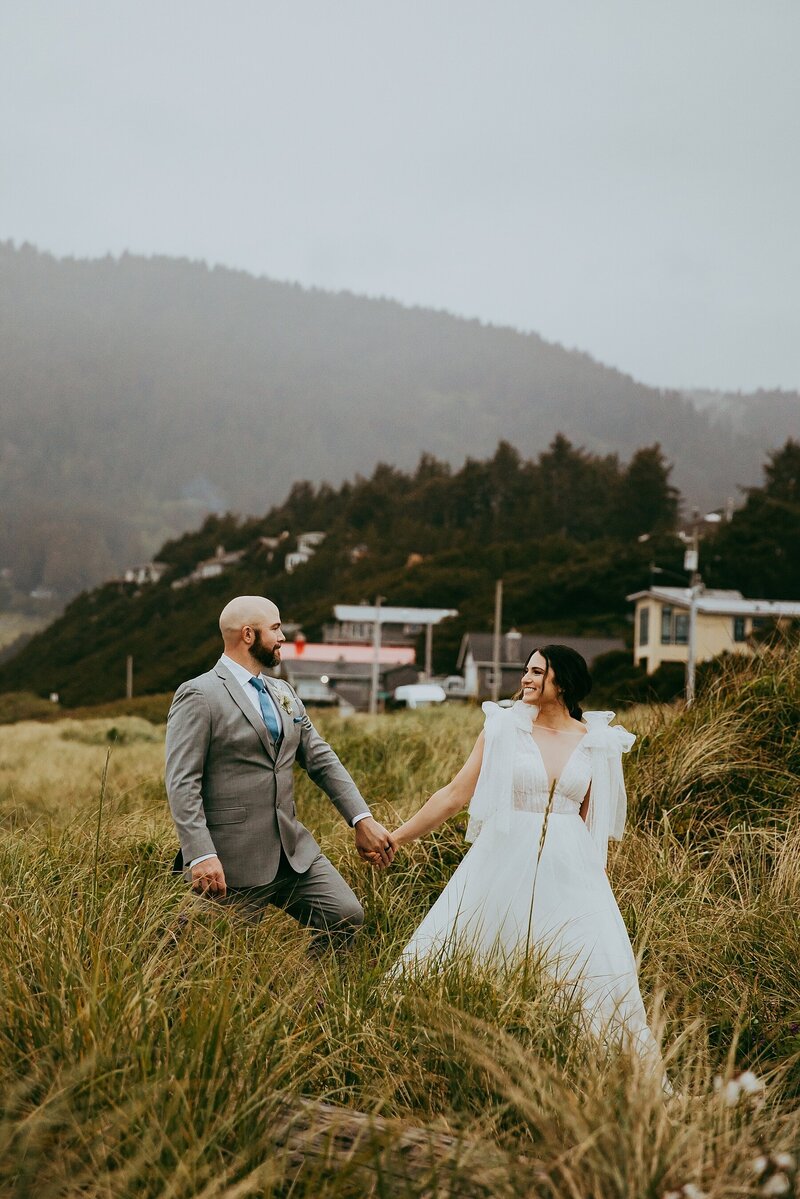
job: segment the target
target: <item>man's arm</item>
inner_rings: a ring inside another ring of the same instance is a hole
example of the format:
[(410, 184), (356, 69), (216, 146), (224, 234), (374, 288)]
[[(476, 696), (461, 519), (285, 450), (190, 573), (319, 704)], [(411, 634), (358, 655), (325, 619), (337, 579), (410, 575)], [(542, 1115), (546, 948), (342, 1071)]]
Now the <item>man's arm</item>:
[(171, 811), (179, 836), (184, 862), (187, 866), (196, 859), (216, 852), (205, 818), (201, 792), (205, 761), (211, 734), (211, 716), (207, 700), (201, 691), (184, 684), (176, 692), (167, 718), (165, 782)]
[(328, 743), (317, 732), (298, 697), (293, 693), (296, 706), (301, 715), (300, 728), (300, 740), (296, 757), (314, 783), (326, 793), (347, 822), (355, 828), (355, 840), (358, 851), (363, 860), (386, 866), (391, 863), (395, 850), (393, 838), (381, 823), (375, 820), (352, 778)]

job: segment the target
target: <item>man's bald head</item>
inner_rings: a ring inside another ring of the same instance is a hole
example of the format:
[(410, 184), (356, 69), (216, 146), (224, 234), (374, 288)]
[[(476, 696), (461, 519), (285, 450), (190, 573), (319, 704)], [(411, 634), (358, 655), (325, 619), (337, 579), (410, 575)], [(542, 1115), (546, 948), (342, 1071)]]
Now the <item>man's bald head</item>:
[(276, 605), (265, 597), (257, 596), (239, 596), (229, 602), (221, 613), (219, 623), (227, 655), (256, 674), (263, 668), (270, 669), (280, 664), (280, 647), (285, 640), (281, 627), (280, 614)]
[(243, 629), (247, 626), (254, 628), (281, 622), (277, 606), (267, 598), (259, 596), (238, 596), (231, 600), (222, 610), (219, 620), (220, 631), (227, 649), (241, 641)]

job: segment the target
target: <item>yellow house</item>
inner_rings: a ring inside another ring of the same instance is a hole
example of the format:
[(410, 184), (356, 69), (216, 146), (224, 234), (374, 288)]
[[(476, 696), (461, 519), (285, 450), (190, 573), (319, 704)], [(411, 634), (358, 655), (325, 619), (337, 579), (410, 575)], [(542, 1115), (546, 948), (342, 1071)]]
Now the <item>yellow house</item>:
[[(724, 652), (748, 654), (753, 653), (753, 632), (766, 623), (800, 617), (800, 603), (783, 601), (751, 600), (734, 590), (701, 590), (696, 599), (696, 662), (709, 660)], [(691, 592), (689, 588), (653, 587), (627, 596), (628, 600), (636, 603), (634, 623), (634, 661), (651, 674), (664, 662), (687, 662)]]

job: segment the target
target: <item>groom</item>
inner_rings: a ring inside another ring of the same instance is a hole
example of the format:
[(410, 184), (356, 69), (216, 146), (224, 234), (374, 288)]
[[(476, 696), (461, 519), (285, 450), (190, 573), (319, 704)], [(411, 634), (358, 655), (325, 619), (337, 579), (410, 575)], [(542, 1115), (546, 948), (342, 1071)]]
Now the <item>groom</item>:
[(190, 875), (193, 889), (259, 917), (268, 905), (278, 905), (317, 933), (317, 941), (347, 942), (363, 923), (364, 913), (355, 895), (296, 816), (293, 794), (293, 765), (296, 759), (353, 828), (358, 851), (363, 860), (388, 867), (396, 851), (393, 837), (374, 819), (353, 781), (330, 746), (320, 737), (290, 684), (264, 675), (261, 670), (279, 665), (283, 636), (278, 608), (265, 597), (241, 596), (228, 602), (219, 619), (225, 651), (212, 670), (179, 686), (168, 714), (166, 745), (166, 788), (181, 847), (175, 866)]

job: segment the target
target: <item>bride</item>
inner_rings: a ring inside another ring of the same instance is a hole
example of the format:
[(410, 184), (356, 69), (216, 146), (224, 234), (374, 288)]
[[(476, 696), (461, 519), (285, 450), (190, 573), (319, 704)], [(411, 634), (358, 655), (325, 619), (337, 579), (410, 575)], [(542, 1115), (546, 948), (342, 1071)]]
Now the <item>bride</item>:
[(621, 760), (636, 738), (620, 726), (610, 726), (613, 712), (582, 712), (579, 703), (592, 686), (585, 660), (568, 646), (548, 645), (534, 652), (526, 664), (520, 699), (508, 708), (485, 702), (485, 726), (463, 768), (393, 834), (399, 848), (429, 833), (470, 802), (466, 839), (474, 843), (404, 949), (397, 970), (451, 956), (461, 949), (480, 959), (511, 963), (530, 951), (543, 952), (548, 970), (556, 979), (577, 986), (590, 1029), (596, 1034), (621, 1033), (625, 1043), (661, 1070), (659, 1050), (647, 1024), (631, 944), (605, 871), (608, 838), (621, 839), (627, 807)]

